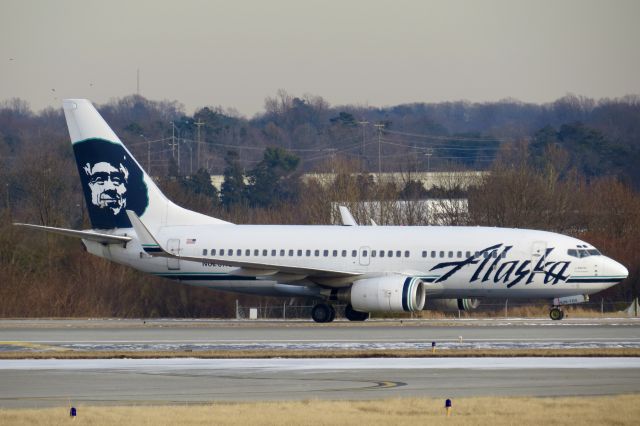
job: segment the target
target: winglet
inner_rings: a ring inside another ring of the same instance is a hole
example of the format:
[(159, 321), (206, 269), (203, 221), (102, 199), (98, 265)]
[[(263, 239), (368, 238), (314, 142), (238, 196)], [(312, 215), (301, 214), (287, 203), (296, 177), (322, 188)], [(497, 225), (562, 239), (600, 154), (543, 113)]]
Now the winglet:
[(143, 223), (135, 212), (131, 210), (126, 210), (126, 213), (130, 221), (145, 252), (149, 254), (155, 254), (162, 253), (165, 251), (163, 249), (155, 238)]
[(339, 210), (341, 215), (342, 225), (345, 226), (358, 226), (357, 222), (355, 220), (349, 210), (346, 206), (339, 206)]

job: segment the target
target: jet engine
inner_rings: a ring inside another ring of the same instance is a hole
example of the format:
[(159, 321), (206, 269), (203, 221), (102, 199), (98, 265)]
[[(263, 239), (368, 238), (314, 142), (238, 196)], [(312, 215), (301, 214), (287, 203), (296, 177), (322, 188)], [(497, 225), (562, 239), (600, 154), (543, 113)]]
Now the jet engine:
[(426, 298), (425, 284), (418, 278), (395, 275), (381, 277), (356, 280), (350, 288), (338, 291), (338, 300), (350, 303), (354, 310), (361, 312), (413, 312), (423, 310)]

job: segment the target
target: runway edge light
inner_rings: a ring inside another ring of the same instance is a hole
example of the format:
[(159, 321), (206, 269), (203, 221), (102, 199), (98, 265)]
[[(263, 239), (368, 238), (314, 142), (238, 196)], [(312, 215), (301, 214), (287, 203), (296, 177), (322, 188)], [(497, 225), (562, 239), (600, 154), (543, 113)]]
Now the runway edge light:
[(450, 418), (452, 406), (452, 402), (451, 399), (446, 399), (445, 404), (446, 412), (446, 416)]

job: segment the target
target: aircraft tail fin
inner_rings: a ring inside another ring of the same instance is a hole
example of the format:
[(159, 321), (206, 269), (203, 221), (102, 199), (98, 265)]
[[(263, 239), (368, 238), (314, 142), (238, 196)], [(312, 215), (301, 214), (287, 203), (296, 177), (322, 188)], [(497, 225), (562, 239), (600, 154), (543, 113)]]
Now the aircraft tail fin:
[(132, 210), (140, 217), (144, 216), (145, 222), (154, 228), (168, 225), (229, 224), (227, 222), (179, 207), (166, 198), (90, 102), (85, 99), (68, 99), (63, 102), (64, 111), (89, 214), (93, 229), (132, 228), (132, 224), (125, 210)]

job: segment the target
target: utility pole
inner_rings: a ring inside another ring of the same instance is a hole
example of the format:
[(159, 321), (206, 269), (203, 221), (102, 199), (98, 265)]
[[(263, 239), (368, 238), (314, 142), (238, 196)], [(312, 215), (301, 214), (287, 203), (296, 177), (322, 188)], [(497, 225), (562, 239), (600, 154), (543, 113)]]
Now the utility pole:
[(173, 121), (171, 122), (172, 128), (171, 146), (172, 148), (172, 158), (176, 159), (175, 158), (175, 124)]
[(6, 203), (9, 219), (10, 221), (12, 217), (11, 211), (10, 194), (10, 187), (9, 183), (7, 183), (5, 184), (6, 190)]
[(151, 149), (151, 142), (144, 134), (140, 134), (140, 135), (147, 143), (147, 171), (149, 175), (150, 177), (151, 175), (151, 167), (150, 163)]
[(375, 128), (376, 126), (378, 133), (378, 183), (380, 183), (381, 171), (381, 141), (382, 129), (383, 129), (385, 125), (381, 123), (373, 124)]
[(428, 165), (427, 166), (427, 173), (430, 173), (430, 159), (433, 153), (433, 149), (432, 148), (428, 148), (425, 154), (425, 156), (427, 156)]
[(197, 159), (196, 164), (198, 171), (200, 168), (200, 152), (201, 146), (200, 148), (201, 142), (201, 126), (206, 124), (198, 119), (198, 121), (194, 123), (197, 127)]
[(361, 160), (364, 166), (365, 146), (366, 145), (365, 138), (365, 125), (369, 123), (368, 121), (363, 120), (358, 122), (362, 127), (362, 141), (361, 156)]

